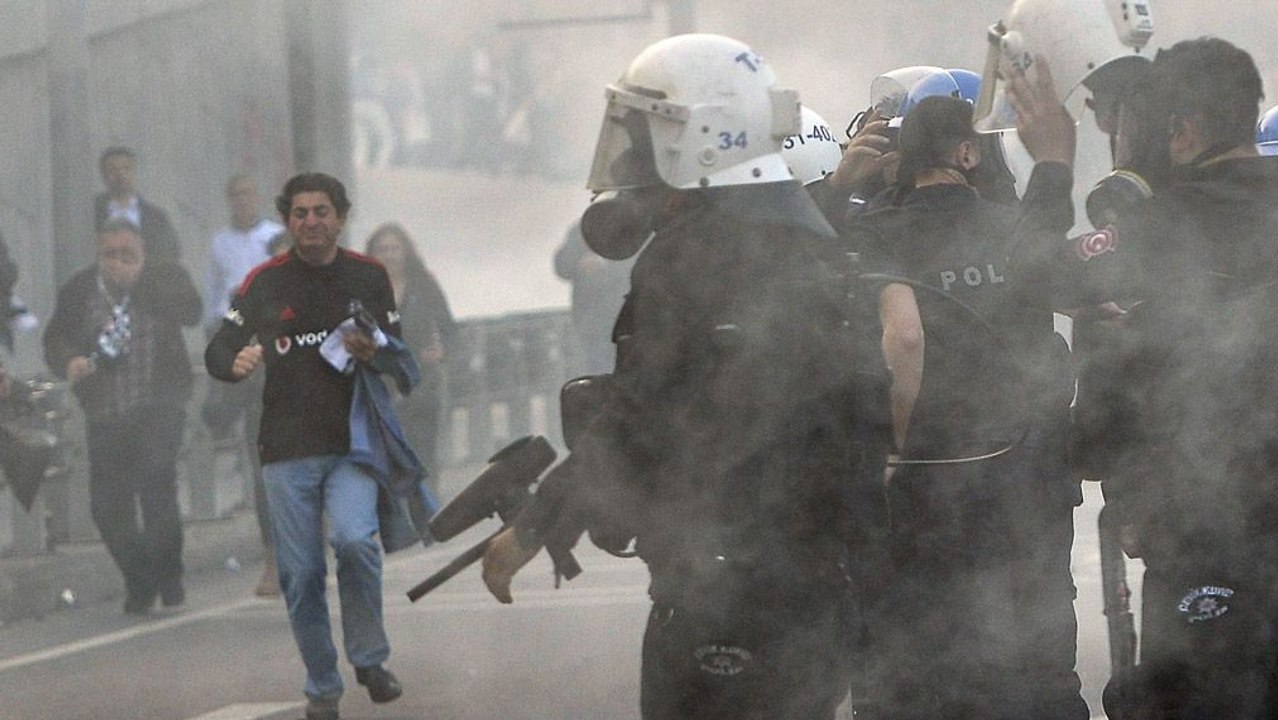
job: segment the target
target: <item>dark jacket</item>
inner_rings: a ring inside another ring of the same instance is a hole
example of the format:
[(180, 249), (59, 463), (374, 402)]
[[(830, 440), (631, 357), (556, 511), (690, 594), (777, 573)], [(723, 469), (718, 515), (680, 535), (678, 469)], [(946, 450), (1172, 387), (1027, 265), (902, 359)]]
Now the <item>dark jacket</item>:
[[(1051, 280), (1040, 284), (1056, 307), (1083, 307), (1107, 300), (1137, 300), (1123, 323), (1120, 344), (1106, 355), (1116, 379), (1102, 394), (1123, 413), (1111, 432), (1113, 439), (1105, 494), (1139, 530), (1147, 564), (1182, 563), (1215, 567), (1227, 574), (1257, 546), (1247, 538), (1278, 531), (1278, 495), (1271, 480), (1278, 467), (1278, 380), (1273, 369), (1278, 360), (1278, 178), (1278, 157), (1229, 159), (1197, 169), (1124, 214), (1114, 225), (1068, 240), (1029, 215), (1022, 231), (1022, 260)], [(1026, 202), (1045, 207), (1067, 203), (1072, 178), (1064, 166), (1047, 163), (1035, 167)]]
[[(442, 288), (433, 274), (428, 270), (421, 274), (410, 272), (402, 299), (398, 305), (405, 341), (413, 351), (415, 357), (419, 358), (422, 351), (429, 348), (436, 342), (441, 346), (446, 360), (456, 348), (458, 327)], [(446, 361), (422, 367), (422, 381), (427, 392), (438, 392), (437, 388), (443, 377), (442, 367)]]
[[(186, 270), (176, 263), (148, 261), (130, 295), (132, 311), (153, 318), (154, 363), (152, 401), (159, 403), (184, 403), (189, 396), (193, 378), (181, 328), (198, 324), (201, 308), (199, 294)], [(101, 328), (101, 318), (94, 317), (90, 310), (98, 297), (98, 271), (96, 264), (76, 274), (59, 290), (55, 310), (43, 335), (45, 361), (51, 372), (63, 378), (69, 361), (76, 356), (88, 356), (96, 347)], [(120, 367), (100, 362), (96, 372), (75, 385), (74, 392), (87, 411), (99, 406), (109, 388), (108, 380)]]
[[(146, 256), (152, 261), (167, 260), (175, 262), (180, 258), (181, 248), (177, 233), (166, 211), (138, 196), (140, 223), (139, 234), (143, 240)], [(95, 197), (94, 216), (95, 231), (100, 229), (108, 218), (108, 210), (110, 198), (106, 192)]]
[[(536, 499), (553, 506), (558, 491), (572, 516), (583, 517), (596, 543), (615, 547), (634, 537), (654, 574), (654, 597), (664, 578), (697, 571), (684, 566), (723, 556), (758, 570), (757, 580), (779, 584), (819, 582), (845, 544), (844, 530), (866, 526), (851, 515), (874, 504), (857, 502), (859, 469), (872, 462), (857, 424), (857, 409), (887, 406), (884, 386), (876, 397), (861, 397), (857, 373), (883, 370), (877, 351), (877, 326), (868, 329), (857, 319), (845, 325), (844, 289), (817, 258), (816, 248), (834, 234), (797, 182), (694, 192), (683, 197), (691, 205), (657, 232), (635, 263), (629, 297), (617, 323), (618, 357), (611, 396), (570, 458), (584, 468), (577, 485), (541, 486)], [(857, 345), (876, 349), (863, 365), (852, 348)]]
[(1029, 419), (1067, 408), (1074, 388), (1065, 342), (1055, 334), (1051, 309), (1027, 301), (1027, 287), (1007, 264), (1014, 240), (1016, 208), (984, 200), (966, 185), (935, 185), (913, 190), (896, 203), (869, 210), (850, 225), (849, 246), (862, 250), (862, 266), (869, 272), (901, 276), (920, 284), (914, 288), (925, 338), (922, 386), (911, 416), (909, 442), (902, 455), (923, 458), (973, 455), (1005, 446), (1023, 432)]

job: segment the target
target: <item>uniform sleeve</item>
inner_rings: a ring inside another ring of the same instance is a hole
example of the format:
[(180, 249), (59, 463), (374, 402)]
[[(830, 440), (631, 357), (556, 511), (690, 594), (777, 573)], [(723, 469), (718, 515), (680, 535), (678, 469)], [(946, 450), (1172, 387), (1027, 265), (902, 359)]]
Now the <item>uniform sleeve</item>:
[(1074, 211), (1072, 198), (1073, 180), (1072, 170), (1064, 164), (1052, 162), (1035, 164), (1020, 206), (1021, 214), (1019, 222), (1028, 231), (1053, 232), (1063, 234), (1068, 232), (1074, 221)]
[(1155, 197), (1132, 208), (1117, 223), (1073, 237), (1068, 236), (1069, 224), (1072, 220), (1072, 174), (1067, 167), (1053, 163), (1040, 163), (1035, 169), (1021, 206), (1010, 264), (1033, 294), (1055, 309), (1068, 309), (1127, 299), (1143, 299), (1157, 288), (1167, 258), (1179, 256), (1177, 239), (1186, 235), (1168, 199)]
[(259, 298), (261, 294), (260, 283), (264, 281), (259, 276), (240, 289), (232, 300), (230, 308), (206, 348), (204, 357), (206, 370), (214, 378), (225, 381), (234, 382), (240, 380), (232, 374), (232, 368), (236, 355), (248, 344), (257, 331)]

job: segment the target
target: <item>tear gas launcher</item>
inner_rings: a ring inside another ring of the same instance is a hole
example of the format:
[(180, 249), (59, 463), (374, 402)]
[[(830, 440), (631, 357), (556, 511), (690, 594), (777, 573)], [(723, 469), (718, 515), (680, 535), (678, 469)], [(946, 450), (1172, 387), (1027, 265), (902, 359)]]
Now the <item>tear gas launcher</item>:
[[(437, 541), (446, 542), (487, 518), (497, 515), (502, 521), (504, 529), (512, 523), (532, 497), (531, 487), (538, 482), (542, 474), (556, 459), (557, 453), (544, 436), (527, 436), (513, 442), (499, 451), (489, 459), (487, 466), (473, 482), (435, 516), (429, 523), (431, 533)], [(416, 601), (482, 558), (494, 533), (456, 558), (443, 568), (408, 591), (410, 601)], [(556, 578), (563, 577), (570, 580), (582, 571), (569, 549), (547, 544), (547, 550), (554, 562)]]

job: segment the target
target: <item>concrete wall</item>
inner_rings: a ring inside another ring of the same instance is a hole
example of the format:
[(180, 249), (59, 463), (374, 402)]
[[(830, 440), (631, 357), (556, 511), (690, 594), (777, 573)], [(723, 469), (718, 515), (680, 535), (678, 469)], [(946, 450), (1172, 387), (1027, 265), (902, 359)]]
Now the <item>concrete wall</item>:
[[(57, 118), (86, 127), (88, 140), (71, 165), (85, 174), (74, 178), (74, 196), (98, 191), (97, 154), (108, 145), (125, 144), (139, 152), (139, 192), (168, 210), (178, 228), (188, 269), (200, 277), (210, 234), (227, 220), (223, 189), (226, 178), (236, 172), (251, 172), (262, 185), (264, 205), (294, 167), (286, 44), (285, 0), (88, 0), (83, 15), (89, 65), (81, 71), (88, 88), (88, 117)], [(51, 315), (55, 292), (54, 193), (67, 190), (54, 187), (50, 128), (55, 94), (50, 92), (49, 30), (59, 0), (13, 0), (0, 5), (0, 128), (0, 228), (22, 270), (17, 291), (42, 319)], [(59, 252), (76, 256), (72, 267), (82, 266), (92, 258), (91, 197), (65, 199), (74, 236), (85, 240)], [(18, 375), (42, 372), (37, 333), (21, 337), (10, 367)]]
[[(0, 4), (0, 229), (21, 271), (16, 291), (43, 321), (52, 315), (58, 281), (93, 261), (92, 198), (101, 188), (96, 162), (103, 147), (125, 144), (139, 153), (138, 192), (167, 210), (179, 231), (184, 263), (199, 282), (203, 275), (210, 235), (229, 220), (223, 186), (230, 175), (247, 171), (260, 182), (264, 212), (273, 214), (271, 199), (305, 156), (308, 166), (350, 178), (348, 64), (345, 36), (347, 0), (8, 0)], [(49, 479), (32, 514), (14, 507), (0, 482), (0, 554), (39, 552), (49, 539), (87, 540), (94, 534), (87, 518), (87, 480), (82, 462), (68, 462), (66, 470)], [(233, 473), (218, 468), (192, 403), (180, 469), (184, 511), (195, 517), (219, 516), (245, 500)], [(19, 336), (14, 356), (3, 358), (11, 375), (44, 375), (39, 330)], [(201, 374), (202, 331), (187, 333), (196, 372)], [(68, 436), (67, 456), (79, 459), (83, 447)], [(305, 91), (307, 106), (299, 110), (299, 87)], [(299, 30), (299, 12), (307, 20)]]

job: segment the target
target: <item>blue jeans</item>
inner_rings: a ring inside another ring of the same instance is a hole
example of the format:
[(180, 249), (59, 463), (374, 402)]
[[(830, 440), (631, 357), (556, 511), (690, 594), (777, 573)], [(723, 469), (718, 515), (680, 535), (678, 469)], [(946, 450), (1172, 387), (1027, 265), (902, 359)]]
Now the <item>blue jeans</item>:
[(329, 541), (335, 552), (344, 645), (347, 658), (356, 667), (380, 666), (390, 654), (382, 619), (381, 551), (376, 539), (378, 484), (367, 472), (336, 454), (269, 463), (262, 467), (274, 535), (279, 577), (287, 607), (292, 630), (308, 674), (304, 692), (310, 698), (338, 698), (343, 692), (326, 599), (326, 569), (322, 517), (326, 512), (329, 519)]

